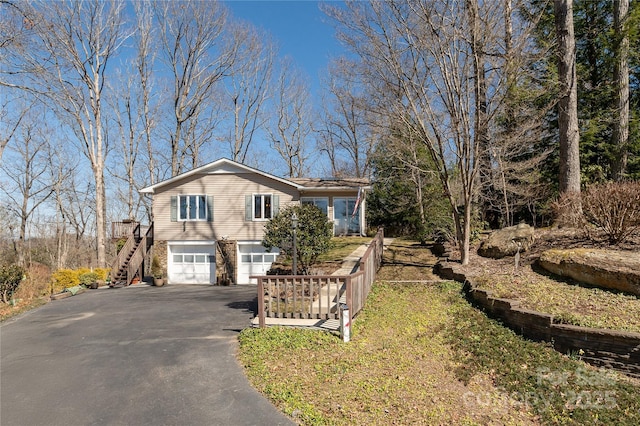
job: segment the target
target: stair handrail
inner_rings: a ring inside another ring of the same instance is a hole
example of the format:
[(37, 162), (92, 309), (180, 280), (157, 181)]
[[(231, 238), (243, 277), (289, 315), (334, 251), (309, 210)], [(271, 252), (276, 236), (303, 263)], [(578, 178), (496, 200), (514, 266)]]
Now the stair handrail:
[[(143, 262), (146, 257), (153, 239), (153, 223), (152, 223), (141, 238), (138, 246), (132, 254), (127, 267), (127, 275), (126, 282), (128, 286), (131, 283), (137, 272), (140, 272), (140, 278), (142, 278), (144, 274), (141, 268)], [(140, 234), (140, 226), (139, 225), (137, 231), (138, 239)]]
[(137, 232), (138, 238), (140, 233), (139, 229), (141, 225), (138, 223), (130, 235), (125, 243), (117, 254), (115, 259), (112, 265), (110, 275), (111, 282), (115, 282), (116, 275), (121, 266), (124, 262), (126, 256), (130, 253), (134, 246), (137, 239), (136, 234)]

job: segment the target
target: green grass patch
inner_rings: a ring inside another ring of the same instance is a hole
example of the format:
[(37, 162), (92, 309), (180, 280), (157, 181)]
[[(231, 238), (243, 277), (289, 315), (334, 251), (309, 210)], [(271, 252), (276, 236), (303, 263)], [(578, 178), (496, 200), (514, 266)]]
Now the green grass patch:
[(286, 413), (302, 424), (600, 424), (635, 425), (640, 423), (640, 391), (638, 384), (617, 373), (598, 370), (576, 359), (559, 354), (547, 345), (525, 340), (470, 306), (461, 294), (461, 286), (456, 283), (444, 283), (433, 286), (377, 283), (365, 307), (355, 321), (352, 342), (343, 344), (336, 336), (324, 332), (278, 328), (244, 330), (240, 337), (240, 358), (252, 383)]
[(331, 239), (331, 250), (319, 257), (318, 262), (331, 262), (342, 261), (361, 245), (370, 243), (373, 238), (365, 237), (360, 237), (351, 236), (347, 237), (335, 237)]
[(456, 370), (456, 376), (465, 381), (478, 374), (489, 374), (497, 386), (516, 396), (519, 401), (528, 403), (546, 424), (598, 424), (635, 425), (640, 423), (640, 389), (637, 382), (613, 371), (594, 368), (579, 361), (580, 354), (562, 355), (552, 349), (550, 345), (528, 341), (477, 311), (458, 304), (456, 311), (458, 320), (447, 328), (447, 342), (454, 349), (459, 366)]

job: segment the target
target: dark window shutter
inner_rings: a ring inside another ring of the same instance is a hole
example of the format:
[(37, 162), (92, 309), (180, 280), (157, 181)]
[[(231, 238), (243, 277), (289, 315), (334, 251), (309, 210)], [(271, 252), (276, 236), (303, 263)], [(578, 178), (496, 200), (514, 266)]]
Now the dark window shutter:
[(177, 211), (178, 197), (176, 196), (171, 196), (171, 220), (172, 222), (176, 222), (177, 220)]
[(214, 221), (213, 210), (213, 196), (208, 195), (207, 197), (206, 195), (207, 213), (207, 221), (212, 222)]
[(253, 216), (252, 215), (252, 195), (245, 195), (245, 221), (252, 221)]

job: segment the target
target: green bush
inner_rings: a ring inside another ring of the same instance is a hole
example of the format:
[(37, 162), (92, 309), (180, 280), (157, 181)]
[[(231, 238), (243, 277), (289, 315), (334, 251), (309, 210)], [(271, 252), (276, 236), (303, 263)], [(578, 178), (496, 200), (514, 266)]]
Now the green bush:
[(582, 200), (583, 211), (587, 221), (602, 229), (607, 236), (610, 244), (617, 244), (622, 242), (634, 233), (640, 229), (640, 182), (608, 182), (610, 183), (592, 185), (583, 193)]
[(13, 294), (17, 289), (25, 276), (25, 270), (20, 266), (13, 264), (14, 265), (2, 266), (0, 268), (0, 291), (3, 303), (8, 303), (8, 302)]
[(308, 274), (310, 268), (316, 261), (320, 255), (326, 253), (331, 247), (332, 230), (333, 225), (318, 207), (311, 205), (290, 205), (280, 210), (277, 216), (271, 219), (265, 226), (265, 234), (262, 243), (265, 248), (279, 247), (281, 253), (291, 257), (292, 253), (293, 230), (291, 218), (294, 212), (298, 218), (298, 225), (296, 229), (297, 264), (300, 273)]
[(126, 244), (127, 240), (126, 238), (121, 238), (116, 241), (116, 254), (118, 254), (124, 246)]
[(99, 278), (99, 275), (95, 272), (87, 272), (85, 273), (79, 274), (79, 276), (78, 276), (80, 284), (86, 286), (84, 287), (88, 287), (93, 283), (97, 282)]

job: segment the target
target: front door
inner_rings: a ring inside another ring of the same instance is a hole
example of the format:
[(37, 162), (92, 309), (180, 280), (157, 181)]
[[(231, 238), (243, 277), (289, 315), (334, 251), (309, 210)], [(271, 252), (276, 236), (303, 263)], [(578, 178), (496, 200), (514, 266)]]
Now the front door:
[(336, 197), (334, 200), (334, 235), (337, 236), (345, 235), (360, 234), (360, 218), (359, 205), (356, 209), (356, 197)]

